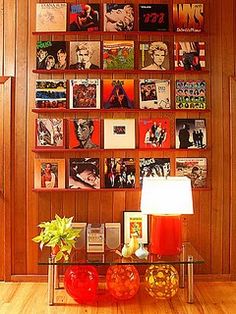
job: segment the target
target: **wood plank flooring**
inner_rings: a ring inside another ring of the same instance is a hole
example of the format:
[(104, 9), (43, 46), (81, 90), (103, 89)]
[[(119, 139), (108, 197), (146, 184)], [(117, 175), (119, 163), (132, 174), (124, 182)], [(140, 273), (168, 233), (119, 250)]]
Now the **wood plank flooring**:
[(186, 289), (180, 289), (175, 297), (170, 300), (163, 300), (155, 301), (147, 295), (142, 286), (137, 295), (132, 299), (128, 301), (118, 302), (111, 298), (101, 297), (100, 301), (92, 306), (78, 304), (68, 295), (64, 289), (56, 290), (55, 299), (56, 304), (53, 306), (47, 306), (47, 283), (6, 283), (0, 282), (0, 314), (61, 314), (115, 314), (174, 314), (196, 314), (200, 313), (219, 314), (225, 313), (228, 314), (236, 314), (236, 282), (196, 282), (194, 291), (195, 297), (195, 304), (186, 304)]

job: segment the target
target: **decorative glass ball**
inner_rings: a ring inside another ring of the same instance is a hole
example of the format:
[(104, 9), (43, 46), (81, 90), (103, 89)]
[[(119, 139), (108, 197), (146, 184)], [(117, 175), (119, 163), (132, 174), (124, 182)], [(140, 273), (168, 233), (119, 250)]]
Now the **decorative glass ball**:
[(145, 277), (145, 288), (148, 293), (153, 297), (156, 299), (167, 299), (172, 297), (177, 293), (179, 285), (179, 276), (177, 270), (171, 265), (166, 264), (168, 265), (152, 265), (146, 270)]
[(96, 301), (97, 296), (98, 278), (98, 273), (95, 267), (88, 265), (83, 266), (71, 266), (67, 267), (64, 278), (64, 285), (67, 292), (76, 302), (83, 304), (87, 304)]
[(130, 299), (138, 292), (140, 284), (140, 279), (139, 274), (137, 270), (134, 266), (130, 265), (117, 265), (113, 266), (110, 266), (107, 271), (106, 276), (106, 281), (107, 287), (109, 291), (112, 296), (119, 300), (126, 300)]

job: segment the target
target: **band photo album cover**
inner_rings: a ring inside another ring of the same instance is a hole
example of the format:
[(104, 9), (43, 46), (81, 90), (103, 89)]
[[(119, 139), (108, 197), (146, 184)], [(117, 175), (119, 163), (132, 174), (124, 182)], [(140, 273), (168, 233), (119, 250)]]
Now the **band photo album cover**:
[(105, 158), (104, 165), (105, 184), (105, 188), (135, 188), (135, 162), (134, 158)]
[(206, 123), (205, 119), (176, 119), (176, 148), (185, 149), (202, 149), (206, 148), (207, 141), (206, 134)]
[(169, 109), (171, 108), (170, 97), (170, 80), (152, 79), (140, 79), (139, 82), (139, 97), (140, 109)]

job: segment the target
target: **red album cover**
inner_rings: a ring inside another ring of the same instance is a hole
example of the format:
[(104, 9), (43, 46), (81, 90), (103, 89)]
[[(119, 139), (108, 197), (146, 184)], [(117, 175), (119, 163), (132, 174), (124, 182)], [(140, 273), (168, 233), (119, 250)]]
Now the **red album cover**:
[(100, 146), (100, 123), (98, 119), (88, 118), (77, 118), (69, 121), (69, 148), (74, 149), (98, 149)]
[(99, 24), (99, 4), (93, 4), (89, 3), (91, 4), (72, 4), (70, 5), (69, 18), (69, 31), (97, 31), (100, 29)]
[(111, 108), (133, 108), (134, 106), (134, 80), (132, 79), (107, 79), (103, 80), (103, 104), (104, 108), (108, 109)]
[(142, 148), (170, 148), (170, 123), (168, 119), (158, 118), (154, 119), (146, 120), (140, 120), (139, 125), (139, 147)]
[(204, 18), (204, 9), (203, 11), (204, 5), (202, 4), (197, 3), (193, 3), (191, 4), (173, 4), (173, 25), (174, 31), (181, 32), (200, 32), (203, 30)]
[(205, 42), (175, 42), (174, 45), (175, 68), (175, 70), (180, 71), (190, 70), (199, 71), (206, 68)]

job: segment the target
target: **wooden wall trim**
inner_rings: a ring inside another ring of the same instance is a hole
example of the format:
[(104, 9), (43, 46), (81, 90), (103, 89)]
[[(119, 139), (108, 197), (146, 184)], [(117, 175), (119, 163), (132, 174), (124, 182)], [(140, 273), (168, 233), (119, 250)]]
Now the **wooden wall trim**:
[(11, 273), (11, 262), (12, 264), (11, 255), (11, 215), (13, 196), (12, 189), (14, 180), (12, 172), (13, 149), (12, 136), (12, 128), (14, 124), (14, 115), (13, 117), (14, 109), (13, 105), (14, 101), (14, 82), (13, 78), (7, 77), (2, 77), (0, 80), (1, 84), (3, 84), (2, 94), (3, 98), (2, 119), (3, 127), (3, 149), (2, 147), (3, 155), (3, 168), (2, 166), (3, 174), (3, 186), (2, 197), (1, 201), (3, 206), (3, 215), (1, 221), (3, 229), (1, 237), (4, 238), (0, 240), (3, 244), (2, 262), (4, 271), (3, 275), (5, 280), (9, 280)]
[(236, 175), (236, 135), (236, 81), (236, 77), (230, 77), (230, 141), (230, 146), (231, 150), (230, 154), (231, 158), (230, 157), (231, 179), (231, 195), (230, 212), (231, 216), (230, 220), (231, 222), (230, 231), (231, 235), (230, 254), (230, 273), (236, 276), (236, 254), (235, 245), (236, 223), (236, 181), (235, 183)]

